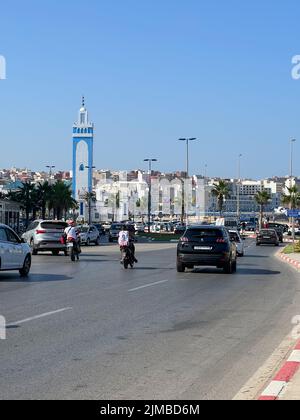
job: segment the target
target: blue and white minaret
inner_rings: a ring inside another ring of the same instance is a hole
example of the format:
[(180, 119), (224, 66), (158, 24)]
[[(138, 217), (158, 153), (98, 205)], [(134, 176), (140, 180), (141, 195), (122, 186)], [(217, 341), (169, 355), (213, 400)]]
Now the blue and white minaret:
[(73, 124), (73, 196), (79, 203), (80, 208), (79, 211), (80, 216), (85, 216), (85, 201), (84, 197), (87, 192), (92, 192), (93, 174), (93, 150), (94, 128), (94, 124), (89, 122), (87, 110), (85, 106), (85, 100), (83, 96), (82, 101), (82, 106), (79, 111), (78, 122)]

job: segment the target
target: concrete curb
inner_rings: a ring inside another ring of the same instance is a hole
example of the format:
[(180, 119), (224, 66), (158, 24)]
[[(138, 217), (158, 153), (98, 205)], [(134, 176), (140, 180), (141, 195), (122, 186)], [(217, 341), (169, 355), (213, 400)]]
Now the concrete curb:
[(274, 378), (269, 384), (263, 391), (258, 399), (259, 400), (278, 400), (284, 393), (286, 389), (287, 385), (291, 381), (298, 370), (300, 366), (300, 339), (291, 352), (289, 357), (283, 365), (279, 371), (274, 377)]
[(293, 259), (284, 254), (281, 251), (277, 253), (276, 256), (287, 263), (291, 265), (295, 268), (299, 270), (300, 270), (300, 262)]

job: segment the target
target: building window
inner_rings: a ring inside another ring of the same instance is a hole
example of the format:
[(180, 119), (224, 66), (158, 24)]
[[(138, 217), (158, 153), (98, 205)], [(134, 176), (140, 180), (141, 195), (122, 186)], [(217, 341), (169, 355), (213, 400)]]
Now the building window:
[(79, 167), (79, 171), (84, 171), (84, 166), (82, 163)]

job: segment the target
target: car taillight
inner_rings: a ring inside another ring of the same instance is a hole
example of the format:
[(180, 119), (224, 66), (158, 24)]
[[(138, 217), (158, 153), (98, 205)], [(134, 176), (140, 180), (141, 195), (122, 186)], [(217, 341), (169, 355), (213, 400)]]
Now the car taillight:
[(224, 238), (219, 238), (215, 241), (218, 243), (225, 243), (226, 242)]
[(46, 230), (36, 230), (36, 234), (42, 234), (46, 233)]
[(186, 242), (184, 243), (189, 242), (189, 239), (186, 237), (182, 237), (181, 240), (181, 242)]

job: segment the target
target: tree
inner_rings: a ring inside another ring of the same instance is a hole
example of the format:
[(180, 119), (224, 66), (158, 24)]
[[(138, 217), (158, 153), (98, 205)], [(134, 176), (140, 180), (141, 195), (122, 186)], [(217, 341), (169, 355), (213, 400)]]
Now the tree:
[(21, 184), (23, 185), (18, 190), (9, 192), (8, 197), (9, 198), (14, 201), (19, 203), (21, 208), (21, 209), (25, 211), (25, 221), (26, 227), (27, 227), (29, 223), (30, 214), (35, 208), (36, 210), (36, 202), (35, 204), (36, 197), (35, 193), (34, 186), (31, 182), (26, 182)]
[(51, 184), (50, 185), (48, 181), (44, 181), (46, 182), (40, 183), (40, 181), (36, 187), (36, 194), (37, 204), (42, 213), (42, 219), (46, 219), (46, 215), (47, 203), (51, 200), (53, 193), (53, 188)]
[[(282, 203), (285, 205), (289, 206), (291, 210), (295, 210), (295, 209), (299, 208), (300, 202), (300, 193), (297, 186), (295, 185), (287, 189), (289, 194), (283, 194), (282, 199)], [(293, 241), (295, 238), (295, 218), (292, 218), (292, 233)]]
[(217, 198), (218, 208), (220, 212), (220, 216), (222, 216), (224, 205), (225, 198), (226, 199), (230, 197), (230, 187), (229, 183), (223, 180), (221, 180), (217, 183), (213, 184), (214, 187), (211, 192), (212, 195)]
[(269, 193), (265, 190), (261, 190), (263, 191), (259, 191), (255, 196), (255, 200), (260, 207), (260, 219), (259, 226), (260, 230), (262, 228), (262, 224), (264, 209), (265, 205), (270, 201), (271, 197)]
[(49, 202), (49, 206), (54, 209), (54, 218), (61, 219), (63, 212), (67, 212), (68, 210), (77, 208), (77, 202), (73, 199), (71, 191), (68, 185), (66, 185), (63, 181), (59, 180), (53, 186), (51, 197)]

